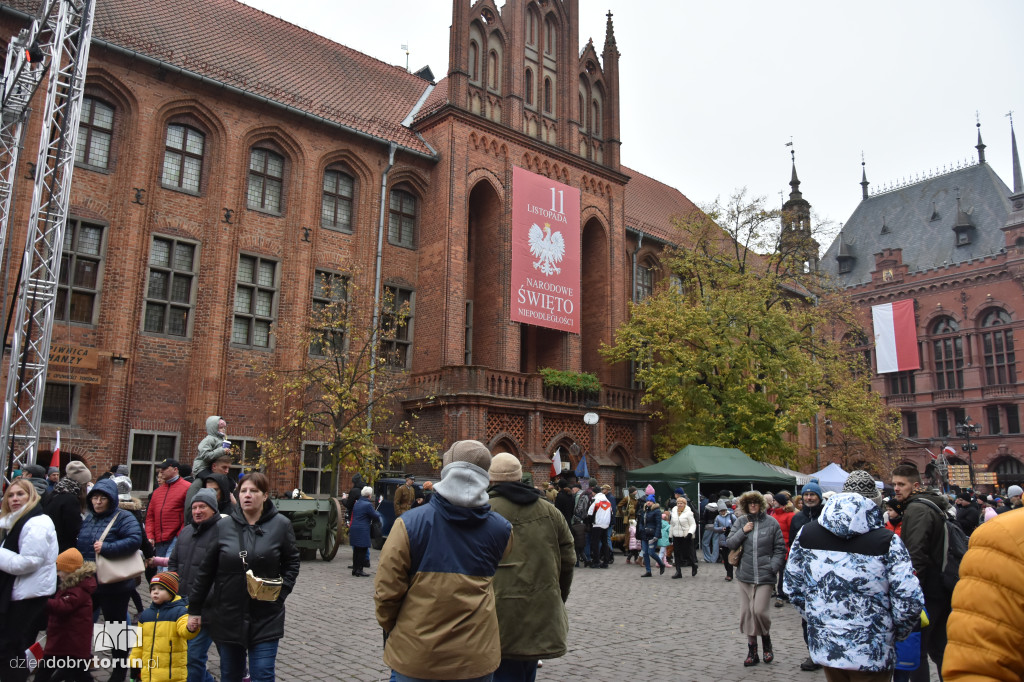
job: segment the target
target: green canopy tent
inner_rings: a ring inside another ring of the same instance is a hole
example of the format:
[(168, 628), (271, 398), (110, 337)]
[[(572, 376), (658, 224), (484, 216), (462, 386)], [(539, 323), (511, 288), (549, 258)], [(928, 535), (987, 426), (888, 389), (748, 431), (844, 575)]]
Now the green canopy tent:
[(682, 487), (691, 500), (697, 500), (700, 484), (719, 483), (719, 487), (732, 490), (737, 494), (745, 490), (759, 488), (763, 490), (794, 489), (796, 484), (795, 476), (784, 474), (750, 458), (738, 449), (709, 446), (690, 445), (671, 457), (650, 466), (627, 472), (627, 482), (643, 490), (649, 483), (655, 488), (657, 500), (666, 500), (675, 488)]

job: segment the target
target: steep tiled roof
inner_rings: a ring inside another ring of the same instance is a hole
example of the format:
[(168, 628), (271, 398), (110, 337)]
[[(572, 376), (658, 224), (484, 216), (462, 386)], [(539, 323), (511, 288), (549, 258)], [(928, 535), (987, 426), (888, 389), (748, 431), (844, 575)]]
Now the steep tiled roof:
[[(862, 200), (843, 227), (841, 240), (837, 237), (820, 261), (820, 267), (844, 287), (871, 282), (871, 273), (875, 268), (874, 254), (888, 248), (902, 248), (902, 261), (912, 273), (995, 254), (1004, 247), (1005, 239), (1002, 230), (1010, 211), (1009, 196), (1012, 192), (987, 164), (976, 164)], [(957, 246), (953, 226), (958, 221), (957, 196), (961, 196), (961, 206), (973, 226), (968, 245)], [(839, 274), (837, 257), (841, 246), (848, 255), (854, 258), (850, 272)]]
[[(392, 66), (234, 0), (162, 0), (153, 3), (134, 0), (101, 0), (97, 2), (93, 38), (257, 95), (386, 141), (392, 141), (412, 151), (433, 156), (433, 152), (417, 134), (401, 125), (429, 84), (400, 67)], [(39, 0), (15, 0), (5, 3), (22, 12), (33, 15), (38, 11)]]
[(679, 241), (679, 235), (672, 222), (673, 218), (684, 217), (698, 208), (686, 196), (676, 189), (641, 173), (623, 166), (621, 171), (631, 177), (626, 186), (624, 205), (626, 223), (627, 227), (637, 230), (661, 240), (674, 244)]

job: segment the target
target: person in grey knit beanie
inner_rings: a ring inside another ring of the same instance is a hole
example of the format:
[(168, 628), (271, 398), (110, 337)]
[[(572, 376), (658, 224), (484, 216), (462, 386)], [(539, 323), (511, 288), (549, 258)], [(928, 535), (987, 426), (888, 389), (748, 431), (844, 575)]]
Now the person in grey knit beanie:
[(868, 499), (872, 500), (880, 507), (882, 498), (881, 493), (877, 487), (873, 478), (867, 471), (861, 470), (855, 470), (849, 474), (843, 487), (842, 492), (852, 492), (857, 493)]
[(486, 491), (489, 484), (488, 470), (492, 459), (490, 452), (481, 442), (473, 440), (456, 441), (443, 455), (442, 462), (441, 481), (433, 486), (435, 492), (440, 494), (453, 505), (464, 507), (480, 507), (487, 504), (488, 496)]

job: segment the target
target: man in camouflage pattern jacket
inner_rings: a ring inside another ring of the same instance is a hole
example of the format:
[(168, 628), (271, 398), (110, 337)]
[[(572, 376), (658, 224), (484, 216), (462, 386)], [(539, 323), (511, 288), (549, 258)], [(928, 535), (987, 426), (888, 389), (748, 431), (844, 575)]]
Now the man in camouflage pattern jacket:
[(924, 605), (923, 593), (913, 571), (909, 555), (900, 538), (884, 527), (882, 508), (873, 499), (854, 492), (843, 492), (834, 495), (826, 502), (819, 518), (805, 525), (794, 540), (785, 573), (784, 584), (793, 604), (807, 622), (809, 653), (815, 663), (839, 670), (874, 672), (892, 671), (895, 663), (894, 640), (903, 639), (912, 631)]

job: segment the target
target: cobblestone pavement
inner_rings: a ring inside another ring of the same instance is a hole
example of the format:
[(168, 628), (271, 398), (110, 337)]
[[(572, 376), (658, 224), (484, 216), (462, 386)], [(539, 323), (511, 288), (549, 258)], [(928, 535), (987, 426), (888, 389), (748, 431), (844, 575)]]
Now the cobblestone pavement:
[[(685, 568), (682, 580), (670, 579), (673, 569), (667, 568), (664, 575), (641, 580), (642, 567), (627, 564), (619, 554), (608, 570), (577, 569), (568, 606), (570, 621), (567, 656), (545, 661), (537, 680), (577, 680), (670, 679), (676, 681), (763, 681), (778, 677), (793, 682), (823, 682), (823, 672), (800, 672), (798, 665), (808, 655), (802, 640), (799, 616), (793, 607), (771, 608), (774, 663), (743, 668), (746, 651), (745, 637), (738, 630), (738, 586), (724, 581), (724, 566), (701, 563), (696, 578)], [(373, 579), (350, 576), (351, 548), (342, 546), (333, 562), (303, 561), (297, 586), (288, 600), (286, 628), (277, 659), (277, 679), (283, 682), (346, 680), (373, 682), (389, 679), (389, 671), (381, 660), (382, 636), (374, 616)], [(212, 648), (210, 670), (217, 675), (216, 650)], [(372, 574), (376, 569), (378, 552), (371, 551)], [(96, 673), (96, 680), (105, 680), (108, 675)]]

